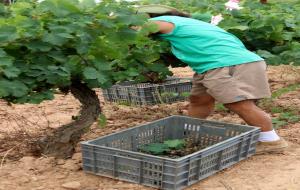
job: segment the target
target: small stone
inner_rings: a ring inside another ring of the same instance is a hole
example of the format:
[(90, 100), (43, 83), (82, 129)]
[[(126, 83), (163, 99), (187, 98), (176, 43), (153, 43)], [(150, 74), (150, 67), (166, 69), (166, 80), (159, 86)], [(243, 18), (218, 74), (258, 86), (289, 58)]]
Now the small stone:
[(21, 184), (30, 182), (30, 179), (26, 177), (20, 177), (18, 180), (18, 182), (22, 183)]
[(57, 158), (54, 157), (48, 157), (40, 159), (42, 163), (43, 162), (45, 164), (54, 164), (55, 163), (55, 159)]
[(153, 109), (158, 109), (160, 107), (157, 105), (152, 106)]
[(1, 174), (3, 176), (9, 175), (11, 172), (11, 170), (7, 170), (6, 167), (4, 170), (4, 166), (3, 168), (0, 169), (2, 169)]
[(18, 178), (26, 176), (28, 176), (28, 175), (25, 171), (21, 171), (17, 170), (16, 171), (12, 171), (10, 174), (11, 177)]
[(73, 153), (72, 160), (73, 160), (77, 162), (77, 163), (81, 163), (82, 158), (82, 154), (80, 153), (75, 153), (74, 155)]
[(53, 166), (55, 166), (55, 158), (51, 157), (46, 157), (48, 158), (44, 158), (36, 159), (35, 163), (36, 169), (40, 172), (44, 172), (52, 170)]
[(39, 186), (41, 187), (37, 187), (33, 190), (44, 190), (46, 188), (43, 186)]
[(66, 160), (65, 164), (60, 166), (64, 169), (66, 169), (72, 171), (77, 171), (81, 169), (81, 165), (76, 162), (76, 161), (69, 159), (70, 160)]
[(57, 179), (62, 179), (66, 178), (66, 175), (64, 174), (58, 174), (54, 177)]
[(44, 180), (48, 179), (47, 178), (46, 176), (40, 175), (42, 176), (37, 176), (37, 178), (39, 181)]
[(65, 160), (63, 159), (58, 159), (56, 162), (57, 165), (64, 165), (65, 164)]
[(84, 190), (98, 190), (98, 188), (92, 187), (86, 187), (88, 188), (84, 188)]
[(35, 158), (30, 156), (26, 156), (22, 158), (18, 161), (25, 163), (29, 163), (27, 162), (32, 163), (35, 159)]
[(29, 170), (33, 170), (35, 167), (35, 163), (34, 163), (36, 159), (36, 158), (28, 156), (21, 158), (19, 161), (24, 164), (24, 169)]
[(76, 152), (81, 152), (81, 145), (82, 144), (78, 143), (75, 148), (75, 152), (78, 153)]
[(107, 124), (114, 124), (114, 121), (110, 120), (107, 120)]
[(138, 185), (134, 184), (126, 184), (126, 188), (128, 186), (129, 189), (133, 189)]
[(68, 189), (75, 190), (79, 190), (81, 186), (81, 184), (80, 183), (76, 181), (71, 181), (73, 182), (70, 182), (62, 184), (62, 187)]

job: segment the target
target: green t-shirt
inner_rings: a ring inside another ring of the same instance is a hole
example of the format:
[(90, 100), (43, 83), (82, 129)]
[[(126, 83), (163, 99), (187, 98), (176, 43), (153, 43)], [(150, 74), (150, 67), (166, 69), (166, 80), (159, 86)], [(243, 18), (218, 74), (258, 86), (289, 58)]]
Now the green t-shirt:
[(190, 18), (175, 16), (161, 16), (159, 17), (152, 18), (148, 20), (164, 21), (169, 22), (174, 24), (174, 30), (169, 33), (159, 35), (161, 38), (170, 42), (172, 52), (177, 58), (186, 63), (197, 73), (202, 73), (209, 70), (217, 68), (264, 60), (261, 57), (249, 51), (238, 38), (222, 29), (218, 27), (205, 22)]

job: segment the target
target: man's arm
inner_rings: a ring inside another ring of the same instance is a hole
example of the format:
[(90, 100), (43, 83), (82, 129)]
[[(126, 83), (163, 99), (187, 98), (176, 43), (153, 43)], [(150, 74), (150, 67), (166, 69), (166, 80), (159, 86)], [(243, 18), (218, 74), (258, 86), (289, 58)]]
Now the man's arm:
[(163, 34), (170, 33), (172, 32), (174, 28), (174, 24), (169, 22), (161, 21), (151, 21), (151, 22), (156, 24), (158, 26), (159, 30), (159, 32)]

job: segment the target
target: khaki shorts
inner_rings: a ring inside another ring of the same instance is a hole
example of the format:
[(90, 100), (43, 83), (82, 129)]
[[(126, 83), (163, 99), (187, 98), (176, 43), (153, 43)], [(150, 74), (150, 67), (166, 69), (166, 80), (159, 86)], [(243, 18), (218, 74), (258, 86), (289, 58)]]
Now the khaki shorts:
[(193, 78), (193, 85), (191, 93), (192, 96), (199, 96), (207, 94), (211, 95), (214, 99), (223, 104), (230, 103), (238, 102), (244, 100), (251, 99), (255, 100), (271, 96), (270, 88), (268, 82), (266, 71), (266, 63), (263, 61), (257, 61), (259, 62), (254, 62), (237, 65), (210, 70), (202, 74), (195, 74)]

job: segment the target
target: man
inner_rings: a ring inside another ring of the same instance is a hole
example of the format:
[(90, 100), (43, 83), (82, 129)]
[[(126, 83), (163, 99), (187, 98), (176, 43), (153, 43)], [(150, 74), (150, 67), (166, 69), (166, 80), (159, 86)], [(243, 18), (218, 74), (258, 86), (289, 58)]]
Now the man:
[(247, 50), (243, 44), (238, 38), (218, 27), (205, 22), (190, 18), (188, 14), (180, 12), (174, 8), (160, 5), (148, 5), (137, 8), (139, 13), (146, 13), (150, 16), (149, 20), (157, 25), (159, 29), (159, 37), (170, 42), (172, 52), (178, 59), (187, 64), (195, 71), (188, 112), (190, 116), (204, 119), (208, 117), (214, 108), (215, 101), (223, 103), (225, 107), (237, 114), (249, 125), (261, 127), (261, 131), (257, 148), (257, 154), (264, 153), (274, 153), (282, 152), (288, 145), (284, 139), (279, 137), (272, 127), (272, 122), (270, 116), (258, 107), (256, 106), (255, 101), (262, 98), (269, 97), (271, 95), (266, 73), (266, 65), (263, 59), (257, 55)]

